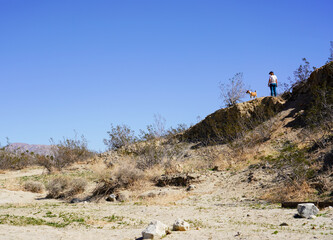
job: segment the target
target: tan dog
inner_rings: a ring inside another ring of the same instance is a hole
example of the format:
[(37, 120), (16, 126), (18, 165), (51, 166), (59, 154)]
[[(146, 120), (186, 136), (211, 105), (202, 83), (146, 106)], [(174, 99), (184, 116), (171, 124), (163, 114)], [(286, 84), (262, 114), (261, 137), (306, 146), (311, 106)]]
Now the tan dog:
[(256, 92), (252, 92), (249, 90), (248, 89), (246, 93), (250, 94), (250, 100), (252, 98), (256, 98), (257, 96), (257, 92), (255, 91)]

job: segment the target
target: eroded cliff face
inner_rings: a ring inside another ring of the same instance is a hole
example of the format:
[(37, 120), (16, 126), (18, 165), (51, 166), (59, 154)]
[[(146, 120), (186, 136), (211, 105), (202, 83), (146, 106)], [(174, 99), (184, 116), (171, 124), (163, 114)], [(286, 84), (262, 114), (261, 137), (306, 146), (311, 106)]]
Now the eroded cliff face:
[(282, 110), (285, 102), (282, 98), (270, 97), (262, 97), (246, 102), (240, 103), (228, 108), (221, 109), (208, 116), (203, 120), (194, 126), (188, 129), (181, 137), (183, 141), (194, 142), (202, 142), (206, 144), (217, 143), (224, 143), (236, 137), (239, 132), (254, 128), (277, 113)]
[(328, 94), (328, 102), (332, 98), (333, 78), (333, 61), (324, 66), (315, 70), (311, 75), (308, 80), (293, 87), (291, 93), (285, 94), (281, 97), (264, 97), (255, 99), (250, 101), (237, 104), (231, 107), (218, 110), (208, 116), (203, 120), (186, 131), (177, 137), (182, 141), (193, 142), (200, 142), (206, 144), (225, 143), (235, 138), (240, 132), (250, 130), (264, 122), (280, 112), (289, 108), (293, 108), (291, 117), (295, 117), (295, 124), (292, 126), (297, 126), (301, 122), (299, 117), (307, 113), (307, 110), (313, 106), (314, 99), (320, 95), (320, 91), (326, 91), (325, 94)]

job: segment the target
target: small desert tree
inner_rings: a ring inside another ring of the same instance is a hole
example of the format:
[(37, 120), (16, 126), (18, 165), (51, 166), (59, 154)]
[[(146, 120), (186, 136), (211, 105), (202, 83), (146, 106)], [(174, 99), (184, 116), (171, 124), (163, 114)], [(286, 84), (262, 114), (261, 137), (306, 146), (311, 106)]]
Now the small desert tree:
[(220, 92), (220, 97), (222, 100), (225, 106), (229, 107), (234, 105), (240, 101), (245, 95), (245, 86), (243, 80), (243, 73), (236, 73), (233, 78), (229, 79), (229, 80), (228, 84), (220, 82), (220, 85), (219, 85), (221, 93)]
[(330, 41), (330, 47), (331, 45), (330, 50), (330, 55), (328, 59), (328, 62), (333, 61), (333, 41)]
[(315, 67), (311, 67), (309, 62), (308, 62), (306, 58), (303, 58), (302, 60), (304, 63), (304, 65), (301, 64), (298, 68), (298, 69), (294, 71), (294, 84), (297, 84), (306, 81), (310, 76), (313, 71), (313, 70), (317, 69)]
[(127, 145), (134, 143), (137, 139), (135, 136), (134, 132), (129, 126), (122, 124), (124, 125), (118, 125), (114, 127), (111, 123), (111, 130), (107, 132), (109, 136), (109, 139), (104, 139), (103, 141), (105, 145), (107, 145), (109, 150), (115, 150)]
[(148, 140), (157, 139), (161, 138), (165, 136), (167, 132), (166, 129), (166, 121), (164, 117), (163, 117), (159, 114), (155, 114), (154, 117), (154, 123), (146, 126), (147, 130), (140, 130), (140, 139), (143, 140)]
[(288, 77), (288, 82), (282, 82), (282, 84), (280, 84), (282, 87), (284, 94), (288, 94), (293, 88), (294, 87), (300, 84), (305, 82), (310, 76), (311, 74), (316, 68), (310, 65), (310, 62), (305, 58), (304, 58), (301, 60), (305, 63), (302, 64), (293, 72), (294, 78)]

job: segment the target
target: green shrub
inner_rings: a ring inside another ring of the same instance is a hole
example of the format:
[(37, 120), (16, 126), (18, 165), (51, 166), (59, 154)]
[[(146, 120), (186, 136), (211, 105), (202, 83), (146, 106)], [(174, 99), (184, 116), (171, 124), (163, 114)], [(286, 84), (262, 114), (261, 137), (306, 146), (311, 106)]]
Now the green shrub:
[(105, 145), (107, 146), (109, 150), (116, 150), (124, 146), (126, 146), (133, 143), (137, 141), (137, 139), (134, 134), (134, 131), (130, 129), (130, 127), (126, 125), (118, 125), (114, 127), (111, 123), (111, 130), (107, 132), (109, 136), (109, 139), (105, 139), (103, 140)]
[(313, 170), (310, 166), (313, 164), (309, 158), (307, 149), (303, 148), (303, 149), (298, 148), (297, 145), (289, 141), (286, 141), (280, 150), (279, 155), (275, 156), (270, 155), (263, 158), (263, 159), (273, 164), (279, 175), (285, 179), (290, 182), (302, 182), (306, 180), (313, 175)]

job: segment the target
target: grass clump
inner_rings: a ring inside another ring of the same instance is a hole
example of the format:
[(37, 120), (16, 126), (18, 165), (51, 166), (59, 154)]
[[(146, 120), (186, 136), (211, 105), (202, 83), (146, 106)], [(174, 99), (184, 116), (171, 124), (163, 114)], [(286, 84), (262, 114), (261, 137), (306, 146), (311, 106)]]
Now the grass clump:
[(68, 225), (70, 223), (65, 222), (61, 223), (55, 222), (49, 222), (43, 219), (31, 217), (21, 216), (17, 216), (6, 214), (4, 215), (0, 215), (0, 224), (5, 224), (17, 226), (36, 225), (43, 225), (50, 226), (58, 228), (62, 228)]
[(42, 183), (35, 181), (26, 181), (23, 186), (24, 190), (27, 191), (35, 193), (42, 193), (44, 190), (44, 185)]

